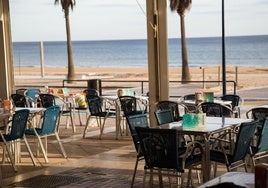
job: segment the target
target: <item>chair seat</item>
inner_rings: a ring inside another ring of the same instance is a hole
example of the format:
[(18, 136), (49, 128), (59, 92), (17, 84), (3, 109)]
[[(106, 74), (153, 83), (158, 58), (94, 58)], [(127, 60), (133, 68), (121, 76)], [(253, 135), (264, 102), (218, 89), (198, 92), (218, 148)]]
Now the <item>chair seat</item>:
[(110, 113), (106, 112), (98, 112), (100, 113), (91, 114), (92, 116), (105, 117), (106, 117), (108, 113), (108, 117), (114, 116), (117, 114), (113, 112), (108, 112)]
[[(25, 134), (28, 135), (35, 135), (34, 128), (30, 128), (30, 129), (25, 130)], [(38, 134), (38, 135), (42, 136), (41, 131), (42, 133), (42, 129), (38, 128), (35, 128), (35, 129)]]
[[(225, 157), (223, 153), (223, 152), (215, 150), (211, 150), (210, 153), (210, 160), (213, 161), (221, 163), (226, 163)], [(226, 156), (229, 162), (232, 163), (233, 159), (233, 156), (229, 154), (226, 154)]]

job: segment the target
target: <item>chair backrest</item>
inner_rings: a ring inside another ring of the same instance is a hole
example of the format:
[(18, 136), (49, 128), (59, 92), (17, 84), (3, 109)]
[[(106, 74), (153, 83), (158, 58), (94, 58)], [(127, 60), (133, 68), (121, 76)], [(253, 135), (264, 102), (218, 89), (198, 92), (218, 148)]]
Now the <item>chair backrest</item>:
[(26, 107), (28, 106), (25, 96), (20, 94), (11, 94), (11, 98), (13, 102), (13, 106), (14, 105), (17, 107)]
[(206, 114), (206, 116), (219, 117), (223, 117), (221, 116), (227, 117), (231, 117), (232, 115), (232, 109), (230, 109), (227, 107), (218, 103), (210, 102), (203, 102), (205, 103), (201, 103), (201, 108), (204, 114), (205, 112)]
[(260, 133), (258, 141), (257, 146), (257, 152), (259, 152), (268, 151), (268, 117), (266, 117), (264, 124), (263, 123), (261, 134)]
[(84, 93), (86, 97), (93, 97), (94, 99), (95, 96), (99, 96), (99, 94), (97, 90), (95, 89), (86, 89), (82, 92)]
[(32, 88), (34, 89), (28, 89), (25, 91), (25, 95), (31, 98), (32, 99), (34, 99), (38, 97), (40, 92), (40, 89), (36, 89)]
[(174, 121), (173, 116), (171, 109), (164, 109), (162, 110), (158, 110), (154, 112), (155, 116), (157, 120), (158, 125), (160, 125), (173, 122)]
[(48, 107), (44, 112), (43, 117), (43, 121), (42, 123), (40, 135), (51, 134), (55, 132), (56, 130), (57, 123), (60, 112), (60, 107), (56, 105), (54, 106)]
[(146, 114), (138, 114), (136, 115), (131, 115), (126, 117), (129, 128), (131, 133), (132, 139), (134, 143), (137, 154), (139, 151), (139, 141), (138, 136), (135, 129), (136, 127), (140, 127), (149, 128), (148, 118)]
[(102, 107), (102, 101), (100, 97), (98, 96), (97, 96), (93, 98), (88, 96), (89, 97), (86, 97), (89, 110), (91, 115), (94, 116), (98, 116), (103, 112)]
[(239, 131), (237, 135), (233, 156), (233, 162), (239, 161), (240, 160), (244, 160), (246, 156), (248, 153), (251, 142), (255, 131), (258, 124), (258, 121), (254, 121), (250, 122), (245, 122), (240, 125)]
[(55, 99), (54, 95), (50, 94), (42, 94), (44, 93), (40, 94), (39, 95), (41, 103), (41, 106), (45, 108), (46, 108), (56, 105)]
[(142, 152), (143, 152), (146, 163), (146, 165), (150, 168), (157, 167), (161, 168), (176, 169), (178, 168), (179, 161), (178, 156), (178, 134), (176, 129), (155, 129), (151, 128), (136, 127), (136, 129), (138, 136), (140, 140)]
[(185, 100), (195, 100), (195, 94), (187, 94), (189, 95), (184, 95), (183, 98)]
[(18, 94), (25, 95), (25, 91), (28, 89), (22, 88), (18, 89), (16, 89), (16, 94)]
[(180, 116), (179, 110), (178, 103), (173, 101), (158, 101), (157, 106), (158, 109), (162, 110), (166, 109), (170, 109), (172, 113), (174, 121), (178, 121), (182, 119)]
[(240, 98), (241, 97), (237, 95), (227, 94), (221, 97), (221, 99), (225, 101), (231, 101), (232, 103), (231, 102), (232, 106), (232, 110), (233, 109), (237, 106), (239, 106)]
[(15, 113), (12, 118), (12, 122), (10, 136), (11, 140), (22, 139), (24, 136), (24, 134), (26, 127), (28, 119), (28, 118), (30, 111), (26, 109), (22, 109), (24, 110), (15, 111)]
[(121, 109), (124, 113), (124, 117), (125, 116), (133, 115), (137, 113), (137, 101), (136, 97), (132, 96), (119, 96), (119, 100), (121, 105)]
[[(258, 107), (256, 108), (254, 108), (250, 110), (251, 112), (251, 116), (252, 116), (251, 118), (255, 120), (259, 120), (259, 124), (262, 125), (264, 122), (266, 118), (267, 116), (268, 118), (268, 108)], [(248, 113), (247, 111), (247, 115), (248, 117)]]

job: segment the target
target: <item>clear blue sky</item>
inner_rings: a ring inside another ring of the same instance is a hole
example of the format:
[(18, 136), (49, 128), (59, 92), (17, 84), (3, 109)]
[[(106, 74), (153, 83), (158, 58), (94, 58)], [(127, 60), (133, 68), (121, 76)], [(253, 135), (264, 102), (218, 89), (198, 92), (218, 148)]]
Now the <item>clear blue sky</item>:
[[(71, 32), (72, 40), (96, 40), (119, 39), (142, 39), (146, 38), (146, 16), (142, 10), (146, 10), (146, 0), (81, 0), (76, 0), (76, 5), (70, 15)], [(54, 0), (10, 0), (11, 22), (13, 41), (64, 41), (66, 40), (64, 15), (60, 5), (54, 6)], [(225, 0), (225, 29), (226, 36), (253, 35), (268, 35), (268, 0)], [(186, 37), (193, 37), (221, 36), (221, 0), (193, 0), (191, 9), (186, 14), (185, 20), (186, 22)], [(169, 10), (169, 0), (167, 0), (168, 18), (168, 38), (176, 38), (180, 37), (180, 22), (178, 14)], [(141, 4), (142, 9), (138, 5), (137, 1)]]

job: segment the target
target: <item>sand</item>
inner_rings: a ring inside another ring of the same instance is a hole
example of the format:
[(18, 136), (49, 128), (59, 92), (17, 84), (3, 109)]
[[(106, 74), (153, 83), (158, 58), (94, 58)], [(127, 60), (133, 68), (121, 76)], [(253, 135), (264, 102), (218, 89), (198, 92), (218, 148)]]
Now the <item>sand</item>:
[[(94, 79), (96, 78), (104, 80), (148, 80), (148, 68), (95, 68), (79, 67), (75, 69), (76, 77), (78, 79)], [(27, 84), (38, 85), (46, 85), (61, 84), (62, 80), (66, 78), (67, 68), (59, 67), (55, 68), (47, 67), (44, 70), (44, 76), (45, 77), (41, 78), (41, 71), (40, 67), (15, 67), (14, 70), (15, 81), (15, 85), (23, 85)], [(268, 86), (268, 67), (262, 68), (247, 67), (243, 67), (227, 66), (226, 71), (226, 80), (232, 80), (237, 82), (237, 89), (251, 88), (260, 87), (264, 87)], [(192, 80), (201, 81), (203, 80), (203, 76), (206, 81), (216, 81), (222, 78), (222, 74), (219, 66), (210, 66), (208, 67), (204, 67), (203, 69), (198, 67), (190, 68), (190, 71)], [(181, 81), (181, 68), (175, 68), (173, 67), (169, 69), (169, 73), (170, 81)]]

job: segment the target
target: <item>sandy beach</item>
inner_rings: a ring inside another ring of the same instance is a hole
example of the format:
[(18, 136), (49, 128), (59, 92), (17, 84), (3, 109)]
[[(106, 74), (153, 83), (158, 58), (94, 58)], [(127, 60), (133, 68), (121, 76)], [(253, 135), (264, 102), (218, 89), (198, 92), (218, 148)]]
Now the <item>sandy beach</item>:
[[(148, 68), (124, 68), (120, 67), (116, 68), (97, 68), (77, 67), (75, 70), (77, 80), (78, 79), (96, 79), (96, 78), (104, 80), (148, 80)], [(45, 77), (41, 78), (41, 71), (40, 67), (15, 67), (14, 70), (15, 81), (15, 85), (31, 84), (34, 85), (42, 85), (49, 84), (47, 85), (61, 84), (62, 80), (66, 78), (67, 68), (59, 67), (46, 67), (44, 70), (44, 76)], [(259, 87), (263, 87), (268, 86), (268, 67), (263, 68), (245, 67), (241, 67), (227, 66), (226, 71), (226, 80), (232, 80), (237, 82), (237, 89), (241, 89)], [(199, 67), (190, 68), (192, 80), (199, 81), (203, 81), (203, 74), (206, 81), (216, 81), (222, 78), (221, 74), (220, 66), (211, 66), (207, 67), (204, 67), (204, 70)], [(169, 68), (169, 73), (170, 81), (180, 81), (181, 77), (181, 68)]]

